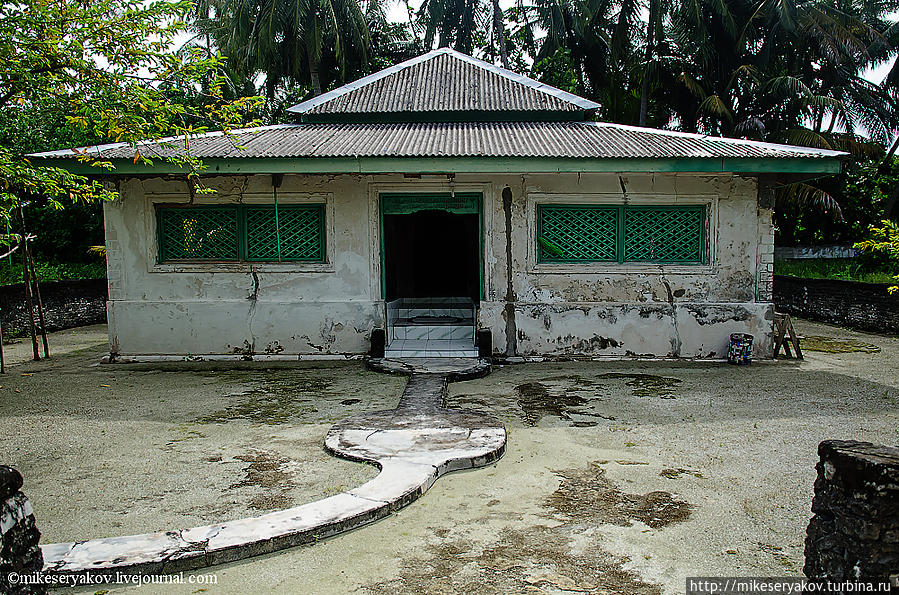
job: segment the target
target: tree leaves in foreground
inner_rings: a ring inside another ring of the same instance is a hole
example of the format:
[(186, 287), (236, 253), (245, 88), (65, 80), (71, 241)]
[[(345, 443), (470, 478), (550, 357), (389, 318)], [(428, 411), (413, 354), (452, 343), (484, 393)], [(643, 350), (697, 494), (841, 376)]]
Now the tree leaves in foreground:
[[(876, 252), (884, 255), (891, 259), (892, 262), (899, 262), (899, 224), (889, 220), (882, 220), (880, 226), (872, 225), (870, 229), (871, 236), (868, 240), (855, 244), (855, 248), (863, 251)], [(888, 292), (891, 294), (899, 292), (899, 285), (888, 287)], [(893, 277), (899, 283), (899, 273)]]
[[(211, 129), (231, 130), (241, 122), (242, 115), (260, 101), (254, 97), (226, 101), (222, 99), (224, 57), (197, 52), (177, 53), (172, 50), (175, 36), (185, 29), (184, 20), (191, 8), (191, 2), (168, 0), (150, 2), (119, 0), (30, 0), (0, 4), (0, 123), (13, 127), (30, 118), (39, 122), (42, 114), (62, 118), (68, 128), (82, 131), (74, 136), (96, 141), (128, 143), (135, 147), (135, 161), (151, 162), (149, 156), (141, 154), (138, 142), (171, 136), (187, 138)], [(40, 129), (35, 130), (36, 139), (15, 139), (9, 129), (0, 131), (0, 219), (8, 220), (14, 208), (36, 197), (44, 197), (60, 209), (66, 203), (111, 199), (115, 193), (98, 181), (57, 168), (41, 165), (24, 157), (27, 151), (62, 148), (58, 146), (38, 146)], [(168, 159), (181, 166), (189, 180), (196, 181), (203, 164), (190, 154)], [(112, 168), (85, 151), (77, 159), (91, 165)], [(42, 137), (62, 144), (73, 135), (50, 135)], [(177, 99), (187, 94), (197, 99), (190, 104)]]

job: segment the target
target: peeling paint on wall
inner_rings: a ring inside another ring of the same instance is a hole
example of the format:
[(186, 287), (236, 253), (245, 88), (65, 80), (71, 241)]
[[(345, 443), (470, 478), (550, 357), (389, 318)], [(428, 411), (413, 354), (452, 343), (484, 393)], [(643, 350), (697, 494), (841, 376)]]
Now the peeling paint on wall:
[[(456, 190), (474, 187), (484, 190), (485, 296), (478, 313), (478, 327), (491, 330), (496, 355), (546, 355), (723, 357), (730, 331), (754, 334), (757, 357), (770, 350), (771, 318), (769, 269), (773, 266), (773, 233), (770, 210), (759, 206), (756, 180), (750, 176), (663, 174), (613, 174), (455, 175)], [(318, 176), (286, 174), (279, 190), (279, 203), (325, 201), (329, 261), (314, 266), (300, 263), (157, 264), (153, 203), (188, 201), (189, 191), (183, 180), (133, 179), (122, 181), (120, 198), (104, 206), (108, 257), (110, 333), (122, 354), (226, 354), (236, 348), (290, 354), (366, 354), (371, 330), (383, 326), (384, 305), (380, 295), (380, 260), (375, 189), (383, 184), (413, 192), (426, 185), (432, 192), (447, 176), (353, 175)], [(709, 205), (709, 262), (703, 265), (628, 265), (548, 267), (535, 263), (535, 231), (532, 218), (536, 203), (543, 200)], [(218, 194), (196, 196), (197, 204), (271, 201), (271, 177), (263, 176), (211, 176), (205, 183)]]

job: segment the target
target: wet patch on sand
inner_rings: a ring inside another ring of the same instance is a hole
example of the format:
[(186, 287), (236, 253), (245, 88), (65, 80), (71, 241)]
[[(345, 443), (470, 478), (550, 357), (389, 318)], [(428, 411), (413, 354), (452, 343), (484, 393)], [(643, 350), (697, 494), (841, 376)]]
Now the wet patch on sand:
[(559, 524), (552, 526), (539, 524), (522, 528), (504, 527), (497, 536), (484, 543), (478, 543), (481, 532), (468, 534), (466, 530), (435, 528), (422, 557), (405, 560), (396, 578), (363, 587), (366, 592), (376, 595), (389, 595), (395, 593), (470, 593), (476, 595), (492, 593), (546, 593), (569, 592), (660, 595), (660, 586), (645, 582), (634, 572), (626, 569), (629, 558), (616, 556), (599, 547), (596, 526), (604, 524), (629, 526), (636, 520), (656, 529), (688, 519), (691, 505), (661, 491), (639, 495), (623, 493), (615, 487), (597, 462), (586, 469), (571, 469), (553, 472), (563, 479), (558, 489), (543, 501), (546, 515)]
[(289, 469), (290, 460), (272, 452), (260, 450), (255, 450), (248, 454), (234, 456), (235, 459), (249, 464), (243, 469), (245, 475), (242, 480), (231, 485), (230, 489), (248, 488), (256, 488), (256, 493), (249, 502), (249, 506), (255, 510), (264, 511), (278, 510), (288, 508), (292, 505), (292, 500), (289, 495), (290, 490), (294, 487), (293, 474)]
[(625, 385), (632, 387), (633, 395), (639, 397), (655, 397), (663, 399), (676, 399), (674, 389), (683, 382), (678, 378), (639, 373), (608, 373), (597, 376), (601, 380), (626, 379)]
[(514, 390), (517, 402), (522, 413), (525, 425), (533, 427), (537, 425), (544, 416), (549, 416), (573, 422), (572, 425), (597, 425), (589, 420), (574, 421), (569, 413), (588, 416), (592, 414), (583, 410), (588, 403), (588, 400), (576, 392), (570, 389), (556, 390), (551, 393), (547, 385), (540, 382), (529, 382), (516, 386)]
[(687, 475), (702, 479), (704, 476), (700, 471), (691, 469), (681, 468), (666, 468), (659, 471), (659, 476), (671, 479), (676, 479), (683, 475)]
[(671, 493), (664, 491), (655, 491), (640, 495), (624, 493), (615, 487), (605, 475), (600, 463), (596, 462), (586, 469), (571, 469), (554, 471), (562, 480), (560, 487), (546, 499), (545, 505), (557, 515), (561, 515), (573, 522), (591, 524), (611, 524), (628, 527), (636, 520), (652, 528), (660, 528), (670, 524), (685, 521), (689, 516), (692, 508), (690, 504), (674, 497)]
[(630, 373), (607, 373), (594, 376), (576, 375), (552, 376), (516, 385), (510, 393), (494, 393), (486, 395), (459, 394), (448, 397), (448, 406), (486, 410), (503, 418), (516, 418), (528, 427), (564, 424), (571, 427), (590, 427), (607, 422), (615, 421), (616, 417), (607, 413), (617, 405), (609, 401), (611, 390), (616, 384), (629, 387), (634, 397), (645, 398), (675, 399), (677, 387), (683, 382), (677, 378), (650, 374)]
[(876, 345), (854, 339), (849, 339), (819, 336), (806, 336), (801, 338), (800, 344), (801, 350), (828, 353), (877, 353), (881, 351), (880, 347)]
[(198, 423), (224, 423), (236, 420), (245, 420), (257, 423), (272, 425), (283, 424), (297, 417), (307, 417), (318, 412), (314, 401), (329, 394), (331, 383), (328, 379), (301, 376), (280, 372), (266, 374), (259, 377), (251, 376), (247, 380), (250, 387), (241, 392), (232, 393), (225, 399), (239, 401), (213, 413), (197, 418)]
[(197, 418), (197, 423), (224, 423), (241, 420), (259, 424), (278, 425), (289, 423), (330, 423), (367, 410), (394, 407), (401, 390), (398, 382), (395, 395), (379, 386), (377, 391), (365, 391), (368, 382), (384, 382), (371, 373), (350, 366), (327, 369), (239, 371), (219, 373), (213, 378), (228, 387), (221, 399), (226, 407)]
[(637, 575), (622, 568), (628, 559), (617, 557), (596, 547), (572, 548), (572, 540), (589, 538), (590, 529), (573, 534), (569, 526), (549, 527), (539, 525), (522, 529), (505, 528), (493, 543), (476, 546), (463, 536), (449, 536), (425, 547), (426, 559), (414, 558), (405, 561), (397, 578), (365, 586), (363, 591), (375, 595), (392, 595), (396, 593), (464, 593), (474, 595), (501, 593), (543, 593), (566, 592), (611, 593), (634, 595), (660, 595), (661, 590), (658, 586), (641, 581)]

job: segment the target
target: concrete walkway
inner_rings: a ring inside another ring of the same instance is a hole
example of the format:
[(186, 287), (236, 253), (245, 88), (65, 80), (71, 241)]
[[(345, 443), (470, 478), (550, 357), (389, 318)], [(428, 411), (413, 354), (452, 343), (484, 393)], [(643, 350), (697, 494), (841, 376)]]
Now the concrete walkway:
[[(308, 504), (256, 517), (188, 529), (42, 546), (46, 571), (55, 573), (112, 572), (123, 570), (147, 573), (168, 573), (220, 564), (313, 542), (355, 528), (383, 517), (417, 499), (443, 474), (451, 471), (488, 465), (501, 457), (505, 449), (506, 433), (502, 424), (493, 418), (473, 411), (451, 410), (443, 408), (448, 377), (456, 373), (451, 368), (439, 373), (412, 373), (397, 409), (362, 414), (345, 419), (333, 426), (326, 436), (325, 448), (334, 455), (377, 465), (382, 472), (374, 479), (352, 490)], [(459, 363), (466, 371), (473, 366), (471, 360)]]
[[(108, 328), (106, 324), (80, 327), (48, 333), (48, 339), (51, 358), (94, 347), (100, 344), (108, 343)], [(33, 361), (33, 349), (30, 337), (21, 337), (13, 340), (3, 347), (6, 366), (12, 366)], [(43, 356), (43, 349), (40, 336), (38, 340), (41, 358)]]

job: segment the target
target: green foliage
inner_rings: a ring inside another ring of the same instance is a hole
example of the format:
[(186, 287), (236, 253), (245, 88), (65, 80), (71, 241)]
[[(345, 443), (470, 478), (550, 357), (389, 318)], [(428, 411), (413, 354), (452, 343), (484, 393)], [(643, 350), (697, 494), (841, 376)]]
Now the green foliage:
[(858, 163), (848, 162), (844, 173), (817, 183), (827, 191), (818, 193), (813, 190), (804, 196), (796, 192), (803, 185), (795, 185), (792, 189), (792, 196), (779, 195), (774, 219), (778, 230), (777, 245), (812, 245), (849, 243), (862, 240), (866, 237), (871, 226), (887, 216), (886, 211), (893, 195), (899, 188), (899, 159), (893, 159), (883, 164), (873, 161)]
[[(94, 262), (82, 262), (76, 263), (35, 261), (35, 271), (40, 282), (74, 279), (102, 279), (106, 277), (106, 262), (98, 261), (95, 257)], [(23, 283), (22, 264), (21, 259), (14, 256), (11, 263), (8, 259), (0, 260), (0, 285)]]
[[(217, 47), (231, 57), (235, 70), (249, 79), (260, 73), (265, 74), (265, 95), (270, 100), (274, 100), (281, 85), (311, 86), (315, 95), (319, 94), (331, 81), (344, 79), (348, 70), (352, 72), (367, 64), (370, 43), (369, 26), (357, 0), (317, 0), (310, 2), (298, 2), (294, 0), (207, 0), (205, 13), (197, 21), (198, 29), (215, 40)], [(371, 17), (376, 21), (379, 11), (372, 10)]]
[[(569, 87), (567, 72), (574, 72), (580, 92), (602, 104), (598, 116), (604, 120), (728, 136), (846, 150), (858, 157), (870, 158), (883, 153), (883, 147), (899, 130), (899, 65), (895, 66), (883, 86), (863, 79), (867, 69), (895, 58), (899, 39), (894, 13), (899, 7), (897, 0), (874, 3), (849, 3), (832, 0), (790, 0), (782, 2), (759, 2), (755, 0), (680, 0), (676, 2), (617, 0), (533, 0), (518, 3), (506, 13), (514, 28), (511, 38), (533, 58), (535, 76), (545, 82)], [(555, 70), (553, 62), (564, 51), (572, 67)], [(535, 40), (535, 31), (545, 30), (544, 38)], [(821, 187), (816, 187), (820, 200), (833, 200), (824, 198)]]
[[(209, 129), (209, 123), (227, 131), (239, 123), (244, 112), (258, 104), (258, 98), (223, 99), (227, 79), (222, 72), (224, 57), (193, 51), (179, 54), (171, 50), (174, 38), (185, 29), (184, 21), (193, 4), (182, 0), (161, 0), (149, 3), (133, 0), (71, 0), (47, 2), (3, 3), (0, 7), (0, 124), (3, 143), (0, 147), (0, 224), (15, 207), (42, 196), (55, 208), (113, 198), (116, 193), (99, 182), (23, 157), (39, 143), (41, 149), (87, 140), (126, 142), (135, 146), (135, 160), (151, 161), (136, 148), (139, 141), (172, 135), (186, 138)], [(184, 167), (187, 176), (196, 182), (203, 163), (189, 154), (169, 159)], [(189, 105), (172, 99), (172, 92), (178, 88), (202, 99)], [(81, 153), (79, 160), (110, 169), (110, 164), (97, 162), (89, 153)]]
[(25, 209), (25, 214), (28, 232), (37, 236), (31, 245), (36, 260), (81, 263), (95, 262), (98, 258), (89, 252), (90, 247), (105, 244), (102, 205), (96, 203), (71, 205), (64, 209), (57, 209), (49, 204), (41, 204), (37, 201)]
[(838, 259), (794, 259), (776, 260), (774, 264), (774, 273), (778, 275), (784, 275), (802, 278), (813, 278), (847, 280), (874, 283), (885, 283), (893, 281), (890, 271), (883, 262), (874, 262), (860, 258), (840, 258)]
[[(855, 244), (855, 247), (865, 252), (873, 252), (881, 255), (889, 259), (893, 272), (899, 270), (899, 224), (889, 220), (882, 220), (880, 226), (872, 225), (870, 229), (871, 235), (869, 239)], [(891, 294), (899, 291), (899, 286), (892, 286), (888, 289)], [(899, 274), (895, 274), (893, 278), (899, 282)]]
[(584, 93), (579, 87), (579, 83), (575, 65), (571, 58), (570, 51), (566, 48), (560, 48), (552, 54), (535, 63), (531, 74), (545, 83), (574, 94)]

